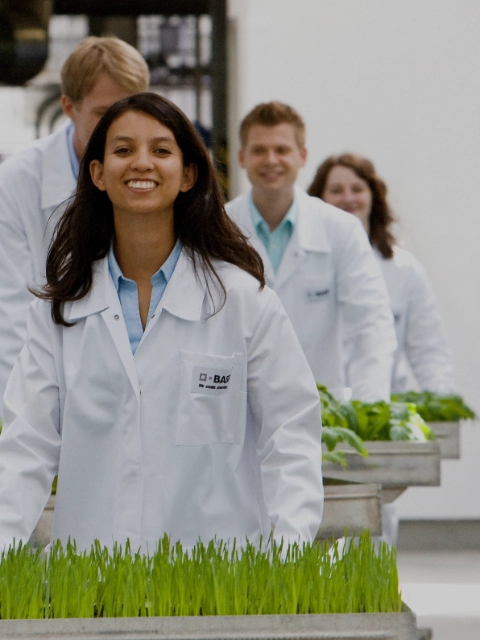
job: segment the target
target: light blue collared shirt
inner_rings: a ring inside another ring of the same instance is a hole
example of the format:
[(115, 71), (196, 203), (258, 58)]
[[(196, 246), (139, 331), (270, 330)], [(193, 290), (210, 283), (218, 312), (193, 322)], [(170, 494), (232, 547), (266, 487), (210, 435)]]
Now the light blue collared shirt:
[(75, 178), (78, 179), (80, 163), (75, 150), (73, 141), (75, 129), (74, 124), (71, 120), (67, 127), (66, 131), (67, 139), (67, 145), (68, 151), (72, 172)]
[(295, 198), (287, 213), (280, 224), (271, 232), (268, 224), (261, 215), (253, 201), (252, 195), (250, 193), (249, 203), (251, 216), (256, 233), (263, 243), (266, 249), (275, 272), (276, 274), (280, 264), (285, 250), (293, 232), (297, 217), (297, 210), (298, 206)]
[[(112, 243), (108, 256), (108, 262), (109, 270), (117, 291), (130, 342), (132, 353), (135, 354), (144, 332), (139, 311), (138, 288), (136, 282), (124, 277), (115, 257)], [(148, 315), (147, 324), (153, 316), (173, 273), (182, 250), (182, 243), (178, 239), (173, 250), (161, 268), (151, 277), (152, 291)]]

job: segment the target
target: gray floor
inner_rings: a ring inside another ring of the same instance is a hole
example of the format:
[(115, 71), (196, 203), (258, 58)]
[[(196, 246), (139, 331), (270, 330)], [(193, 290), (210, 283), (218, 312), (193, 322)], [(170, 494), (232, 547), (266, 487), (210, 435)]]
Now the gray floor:
[(480, 551), (398, 551), (398, 567), (403, 599), (410, 608), (416, 613), (418, 626), (431, 628), (433, 632), (432, 640), (480, 640)]

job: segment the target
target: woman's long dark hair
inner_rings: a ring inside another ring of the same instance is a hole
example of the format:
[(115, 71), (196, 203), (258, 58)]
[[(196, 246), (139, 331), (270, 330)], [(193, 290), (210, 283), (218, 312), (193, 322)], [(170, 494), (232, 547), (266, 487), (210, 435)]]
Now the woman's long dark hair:
[(108, 195), (93, 184), (90, 174), (90, 162), (95, 159), (103, 162), (107, 133), (113, 122), (128, 111), (144, 112), (171, 130), (182, 153), (184, 167), (192, 164), (197, 167), (197, 180), (188, 192), (178, 194), (174, 204), (174, 218), (175, 232), (191, 257), (196, 272), (201, 269), (214, 278), (220, 286), (225, 300), (225, 289), (213, 264), (213, 260), (221, 260), (240, 267), (259, 280), (261, 288), (265, 285), (264, 268), (260, 256), (248, 243), (245, 237), (225, 212), (223, 195), (207, 149), (193, 126), (181, 110), (168, 100), (154, 93), (144, 92), (125, 98), (111, 106), (102, 117), (94, 131), (86, 148), (81, 164), (77, 190), (71, 203), (61, 217), (49, 248), (46, 268), (47, 284), (37, 296), (52, 302), (52, 316), (55, 323), (70, 326), (63, 316), (63, 303), (83, 298), (91, 288), (93, 279), (92, 262), (107, 256), (114, 234), (113, 208)]
[(328, 157), (318, 168), (313, 181), (308, 190), (310, 195), (322, 198), (324, 193), (329, 173), (336, 166), (342, 166), (352, 170), (358, 177), (367, 182), (372, 194), (372, 206), (369, 219), (370, 232), (369, 237), (371, 245), (379, 250), (383, 257), (390, 259), (393, 255), (393, 248), (395, 244), (395, 239), (390, 229), (391, 224), (395, 221), (393, 214), (387, 201), (387, 188), (385, 183), (377, 174), (371, 161), (357, 154), (348, 153), (340, 155)]

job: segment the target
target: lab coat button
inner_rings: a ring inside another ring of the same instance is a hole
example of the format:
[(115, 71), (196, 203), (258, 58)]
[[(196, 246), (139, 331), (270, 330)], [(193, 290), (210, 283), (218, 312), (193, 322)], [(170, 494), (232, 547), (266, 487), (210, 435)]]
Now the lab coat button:
[(119, 320), (120, 318), (121, 317), (117, 314), (115, 314), (114, 317), (115, 320)]

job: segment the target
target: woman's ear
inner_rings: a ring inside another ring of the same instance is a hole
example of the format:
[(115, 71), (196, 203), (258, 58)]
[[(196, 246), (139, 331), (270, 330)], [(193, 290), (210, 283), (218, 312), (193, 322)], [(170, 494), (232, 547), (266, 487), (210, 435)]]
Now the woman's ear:
[(184, 167), (183, 172), (183, 178), (182, 183), (180, 187), (180, 192), (186, 192), (190, 190), (195, 184), (197, 179), (198, 173), (198, 169), (197, 165), (193, 163), (189, 165)]
[(91, 178), (93, 183), (99, 190), (104, 191), (106, 190), (103, 179), (103, 163), (98, 160), (92, 160), (89, 167), (90, 173)]

